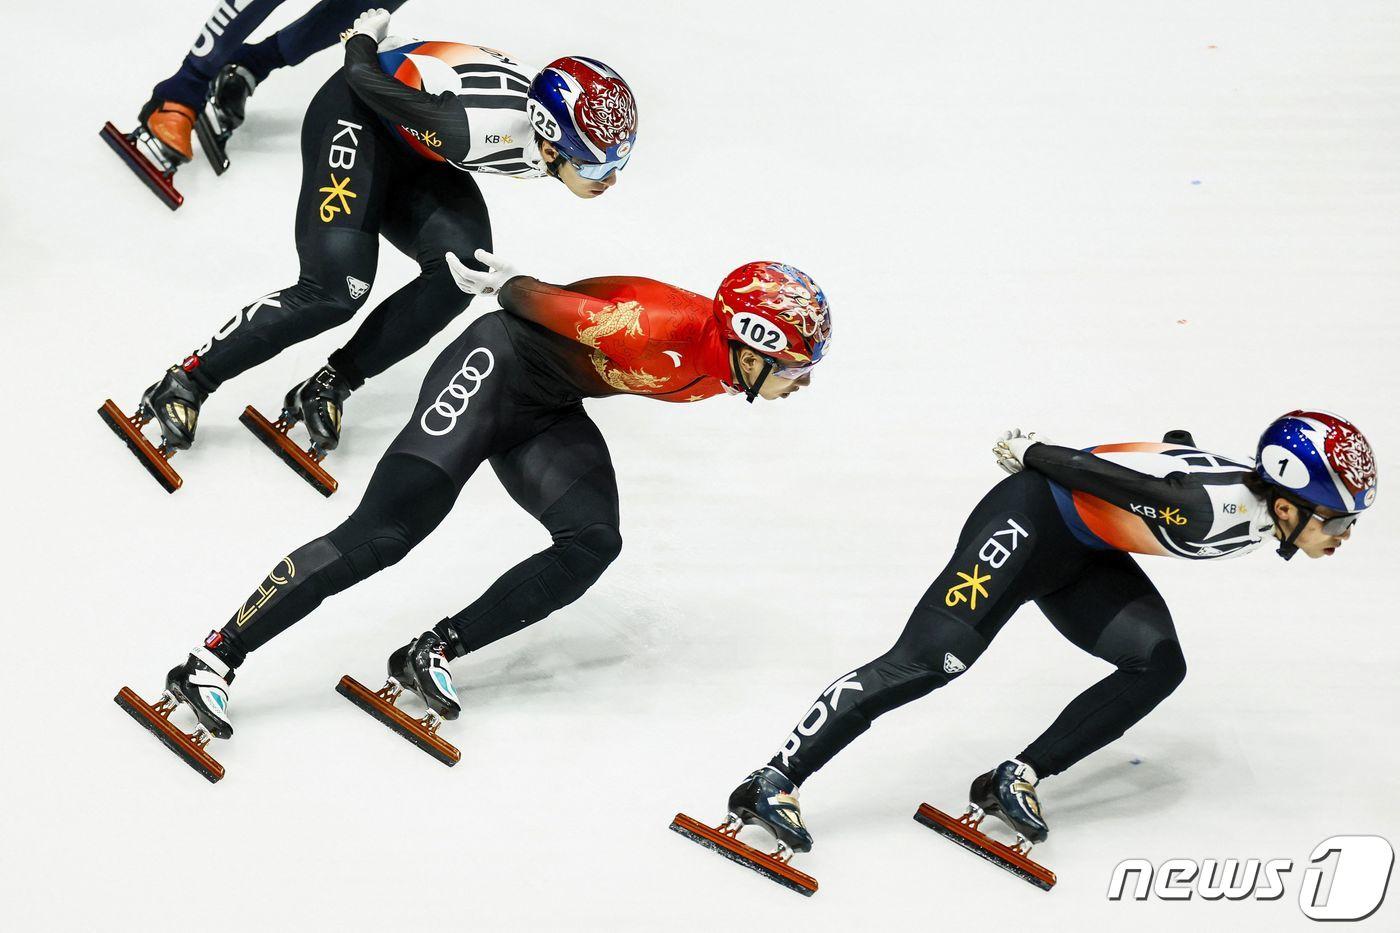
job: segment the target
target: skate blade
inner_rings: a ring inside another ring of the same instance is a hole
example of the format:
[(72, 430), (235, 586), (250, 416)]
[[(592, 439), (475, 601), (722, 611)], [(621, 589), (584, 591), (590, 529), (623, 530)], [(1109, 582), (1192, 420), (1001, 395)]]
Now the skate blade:
[(126, 445), (156, 481), (170, 494), (182, 487), (182, 479), (160, 452), (116, 405), (112, 400), (107, 399), (98, 411), (101, 418)]
[(1014, 848), (989, 837), (967, 822), (950, 816), (923, 802), (915, 813), (914, 819), (975, 854), (998, 865), (1020, 878), (1048, 892), (1056, 883), (1056, 874), (1031, 860)]
[(129, 138), (108, 121), (100, 131), (100, 135), (114, 151), (163, 203), (172, 210), (178, 209), (183, 203), (183, 196), (174, 188), (172, 180), (173, 170), (169, 173), (163, 172), (138, 150)]
[(818, 883), (815, 879), (772, 856), (748, 845), (715, 827), (708, 826), (683, 814), (678, 813), (670, 825), (671, 830), (722, 856), (748, 868), (789, 889), (808, 897), (812, 896), (818, 889)]
[(215, 127), (206, 110), (202, 109), (196, 120), (195, 129), (201, 147), (216, 175), (221, 175), (228, 169), (230, 164), (224, 143), (219, 132)]
[(374, 691), (370, 690), (348, 675), (344, 675), (335, 690), (365, 712), (437, 760), (450, 767), (459, 762), (461, 757), (460, 751), (428, 728), (419, 720), (412, 717)]
[(190, 735), (183, 732), (169, 722), (169, 712), (162, 713), (139, 697), (134, 691), (124, 686), (114, 698), (115, 703), (156, 737), (159, 741), (212, 783), (217, 783), (224, 775), (224, 767), (195, 742)]
[(248, 405), (239, 420), (271, 451), (326, 498), (338, 489), (338, 483), (307, 451), (300, 448), (289, 439), (285, 431), (279, 429), (252, 406)]

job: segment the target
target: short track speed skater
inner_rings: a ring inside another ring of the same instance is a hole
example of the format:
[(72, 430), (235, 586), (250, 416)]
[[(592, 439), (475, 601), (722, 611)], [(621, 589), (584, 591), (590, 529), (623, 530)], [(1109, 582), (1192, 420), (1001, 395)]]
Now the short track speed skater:
[[(677, 814), (670, 826), (673, 831), (804, 896), (812, 896), (818, 889), (818, 881), (788, 864), (795, 853), (810, 851), (812, 840), (802, 821), (796, 795), (796, 787), (780, 772), (770, 767), (752, 773), (731, 793), (725, 822), (712, 827), (683, 814)], [(777, 841), (777, 848), (769, 854), (739, 840), (738, 833), (746, 825), (758, 825), (768, 830)]]
[[(970, 790), (970, 802), (962, 816), (954, 818), (926, 803), (920, 805), (914, 819), (970, 851), (1048, 892), (1056, 884), (1056, 874), (1028, 858), (1031, 846), (1048, 838), (1048, 828), (1040, 815), (1040, 804), (1034, 788), (1035, 773), (1022, 763), (1012, 759), (975, 779)], [(1009, 845), (992, 838), (981, 831), (981, 824), (988, 814), (998, 817), (1016, 833), (1015, 841)]]

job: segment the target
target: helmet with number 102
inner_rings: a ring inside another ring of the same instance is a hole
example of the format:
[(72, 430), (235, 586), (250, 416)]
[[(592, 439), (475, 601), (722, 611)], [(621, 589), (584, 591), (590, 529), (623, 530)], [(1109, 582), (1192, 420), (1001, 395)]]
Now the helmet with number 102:
[(1279, 488), (1292, 498), (1341, 513), (1354, 514), (1369, 508), (1375, 501), (1377, 490), (1377, 471), (1373, 451), (1367, 439), (1354, 424), (1333, 414), (1320, 411), (1296, 410), (1278, 418), (1265, 429), (1258, 442), (1255, 471), (1267, 482)]
[(811, 277), (791, 266), (773, 261), (749, 262), (734, 270), (721, 283), (714, 302), (714, 311), (726, 339), (748, 346), (774, 363), (774, 373), (782, 378), (797, 379), (809, 372), (824, 355), (831, 339), (832, 330), (830, 308), (824, 293)]
[(527, 113), (532, 127), (538, 135), (554, 144), (585, 178), (600, 180), (625, 166), (636, 141), (638, 120), (637, 105), (630, 86), (617, 72), (598, 60), (567, 55), (550, 63), (533, 78), (528, 91)]

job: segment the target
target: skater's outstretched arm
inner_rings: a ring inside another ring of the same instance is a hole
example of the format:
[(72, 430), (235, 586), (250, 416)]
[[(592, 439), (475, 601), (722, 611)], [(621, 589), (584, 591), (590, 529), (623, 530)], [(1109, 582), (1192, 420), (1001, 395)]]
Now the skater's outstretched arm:
[(1238, 483), (1238, 475), (1230, 473), (1192, 473), (1184, 471), (1160, 477), (1140, 472), (1086, 451), (1045, 443), (1036, 443), (1026, 448), (1023, 461), (1025, 465), (1067, 488), (1087, 493), (1130, 512), (1134, 505), (1150, 505), (1157, 509), (1168, 508), (1194, 510), (1204, 505), (1209, 508), (1210, 498), (1201, 494), (1203, 486), (1211, 482)]
[(379, 65), (377, 44), (373, 37), (362, 33), (351, 36), (346, 43), (344, 74), (351, 88), (368, 106), (385, 119), (424, 134), (431, 134), (441, 141), (441, 147), (433, 150), (447, 161), (458, 162), (466, 158), (471, 146), (471, 135), (466, 112), (455, 94), (447, 91), (435, 96), (423, 90), (410, 87), (383, 72)]
[(649, 312), (638, 303), (603, 299), (567, 286), (555, 286), (527, 276), (515, 276), (505, 284), (498, 296), (501, 307), (509, 313), (545, 327), (561, 335), (599, 350), (612, 359), (621, 360), (639, 354), (649, 341), (644, 323)]

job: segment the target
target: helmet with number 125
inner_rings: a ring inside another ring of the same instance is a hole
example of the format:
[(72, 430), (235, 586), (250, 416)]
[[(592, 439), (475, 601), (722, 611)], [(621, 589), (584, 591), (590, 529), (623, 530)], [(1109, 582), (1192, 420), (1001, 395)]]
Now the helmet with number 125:
[(1291, 498), (1341, 513), (1358, 514), (1373, 505), (1377, 492), (1377, 471), (1374, 454), (1367, 439), (1354, 424), (1334, 414), (1320, 411), (1296, 410), (1278, 418), (1267, 427), (1259, 439), (1255, 470), (1265, 480)]
[(631, 88), (619, 74), (598, 60), (576, 56), (568, 56), (553, 61), (535, 76), (529, 87), (527, 109), (532, 127), (538, 135), (554, 144), (566, 158), (572, 161), (584, 177), (598, 180), (626, 165), (636, 141), (638, 120), (637, 105)]
[(732, 271), (721, 283), (714, 301), (714, 311), (726, 339), (749, 347), (772, 362), (774, 374), (795, 380), (810, 371), (823, 357), (830, 342), (832, 330), (830, 307), (822, 290), (807, 274), (787, 264), (771, 261), (749, 262)]

